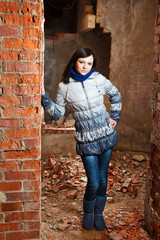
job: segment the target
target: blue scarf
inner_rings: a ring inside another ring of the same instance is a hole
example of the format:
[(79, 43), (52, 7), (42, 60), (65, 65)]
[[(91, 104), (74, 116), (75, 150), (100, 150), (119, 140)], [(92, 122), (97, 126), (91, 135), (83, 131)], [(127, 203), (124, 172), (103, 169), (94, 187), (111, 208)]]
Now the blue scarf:
[(92, 73), (94, 72), (92, 68), (90, 71), (90, 72), (85, 75), (80, 75), (82, 74), (77, 73), (72, 69), (70, 73), (70, 77), (71, 77), (76, 80), (82, 82), (89, 78)]

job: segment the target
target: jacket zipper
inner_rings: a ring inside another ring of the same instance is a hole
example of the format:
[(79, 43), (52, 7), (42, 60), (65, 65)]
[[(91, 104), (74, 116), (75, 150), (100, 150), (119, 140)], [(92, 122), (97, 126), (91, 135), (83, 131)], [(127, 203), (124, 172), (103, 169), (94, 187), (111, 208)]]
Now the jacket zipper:
[(84, 84), (84, 82), (82, 82), (82, 85), (85, 95), (88, 107), (88, 109), (90, 113), (91, 118), (95, 126), (96, 126), (96, 122), (94, 121), (94, 117), (91, 109), (91, 105), (90, 105), (88, 97)]
[[(84, 91), (87, 102), (88, 108), (90, 112), (91, 118), (95, 126), (96, 126), (96, 122), (94, 121), (94, 117), (92, 111), (91, 110), (91, 106), (89, 102), (88, 96), (84, 85), (84, 82), (82, 82), (82, 86)], [(106, 121), (107, 126), (110, 127), (108, 122)]]

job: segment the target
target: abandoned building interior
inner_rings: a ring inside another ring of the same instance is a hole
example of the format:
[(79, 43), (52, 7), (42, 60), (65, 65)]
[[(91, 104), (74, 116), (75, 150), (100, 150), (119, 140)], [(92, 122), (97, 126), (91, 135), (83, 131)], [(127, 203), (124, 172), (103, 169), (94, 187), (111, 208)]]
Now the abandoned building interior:
[[(54, 102), (58, 85), (61, 80), (64, 69), (68, 61), (77, 48), (82, 46), (91, 48), (97, 56), (97, 65), (96, 70), (112, 81), (122, 94), (122, 106), (121, 119), (117, 127), (118, 137), (119, 142), (115, 150), (122, 152), (133, 152), (150, 154), (147, 164), (147, 168), (144, 207), (144, 221), (146, 230), (153, 239), (160, 239), (160, 100), (160, 57), (160, 37), (160, 2), (156, 0), (149, 1), (145, 0), (138, 1), (134, 0), (16, 0), (0, 0), (0, 36), (1, 40), (0, 49), (1, 68), (0, 83), (0, 198), (0, 239), (4, 240), (25, 239), (41, 239), (41, 161), (51, 155), (58, 154), (67, 154), (76, 155), (76, 144), (74, 136), (74, 120), (67, 108), (63, 118), (54, 122), (47, 113), (42, 111), (41, 102), (41, 82), (44, 81), (45, 88)], [(104, 100), (106, 108), (110, 109), (106, 96)]]

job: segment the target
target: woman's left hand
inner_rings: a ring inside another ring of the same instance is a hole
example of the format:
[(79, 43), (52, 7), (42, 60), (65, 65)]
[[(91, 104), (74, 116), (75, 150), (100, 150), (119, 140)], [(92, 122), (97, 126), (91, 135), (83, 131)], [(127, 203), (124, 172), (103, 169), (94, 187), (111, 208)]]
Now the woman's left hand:
[(117, 124), (117, 123), (114, 119), (110, 118), (109, 119), (109, 123), (113, 126), (111, 127), (115, 127)]

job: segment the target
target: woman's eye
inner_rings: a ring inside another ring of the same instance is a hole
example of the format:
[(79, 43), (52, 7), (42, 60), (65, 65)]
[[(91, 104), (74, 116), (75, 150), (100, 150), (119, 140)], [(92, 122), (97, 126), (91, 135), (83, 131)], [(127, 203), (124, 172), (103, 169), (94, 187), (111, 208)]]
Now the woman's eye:
[(92, 65), (92, 63), (88, 63), (88, 65)]
[(78, 61), (82, 64), (84, 62), (82, 61)]

